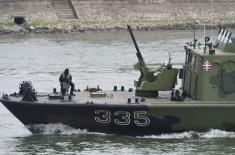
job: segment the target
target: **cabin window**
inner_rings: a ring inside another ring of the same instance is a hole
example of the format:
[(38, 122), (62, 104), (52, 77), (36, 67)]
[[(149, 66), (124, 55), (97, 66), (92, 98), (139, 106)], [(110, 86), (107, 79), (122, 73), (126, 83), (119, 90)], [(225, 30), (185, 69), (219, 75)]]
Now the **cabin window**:
[(187, 59), (187, 64), (190, 64), (192, 59), (192, 53), (189, 53)]
[(195, 70), (196, 56), (196, 55), (192, 53), (188, 53), (188, 55), (186, 55), (186, 60), (188, 61), (186, 61), (188, 65), (189, 68), (194, 71)]
[(200, 58), (197, 54), (197, 56), (195, 56), (195, 66), (194, 64), (195, 71), (198, 71), (200, 66), (199, 65)]
[(187, 65), (188, 61), (188, 52), (186, 52), (185, 61), (185, 65)]
[(190, 66), (192, 70), (195, 70), (195, 55), (193, 53), (191, 56), (191, 62)]

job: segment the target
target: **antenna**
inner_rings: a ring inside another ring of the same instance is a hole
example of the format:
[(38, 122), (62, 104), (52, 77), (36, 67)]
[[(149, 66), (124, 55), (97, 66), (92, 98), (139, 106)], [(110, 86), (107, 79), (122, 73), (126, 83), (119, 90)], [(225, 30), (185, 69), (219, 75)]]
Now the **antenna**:
[(211, 43), (214, 37), (214, 29), (213, 31), (214, 25), (214, 0), (212, 0), (212, 34)]
[(194, 21), (193, 24), (193, 32), (194, 30), (193, 37), (193, 47), (195, 50), (197, 41), (196, 37), (196, 33), (195, 30), (196, 32), (195, 27), (196, 21)]
[(203, 30), (204, 28), (203, 32), (204, 38), (203, 38), (205, 42), (203, 43), (205, 44), (204, 47), (204, 55), (206, 52), (206, 22), (204, 20), (204, 26)]
[(204, 22), (204, 54), (206, 51), (206, 22)]
[(204, 20), (204, 39), (206, 36), (206, 22)]
[(168, 62), (168, 64), (171, 64), (171, 58), (172, 60), (171, 55), (171, 54), (172, 53), (168, 52), (169, 57)]

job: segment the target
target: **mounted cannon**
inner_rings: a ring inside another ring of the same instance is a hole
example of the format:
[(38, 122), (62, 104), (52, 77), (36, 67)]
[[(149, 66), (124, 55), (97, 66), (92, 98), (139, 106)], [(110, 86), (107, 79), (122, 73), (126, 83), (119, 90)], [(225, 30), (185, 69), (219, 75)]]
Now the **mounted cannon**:
[(136, 54), (138, 59), (138, 64), (137, 62), (136, 66), (139, 70), (141, 74), (139, 80), (134, 82), (136, 89), (136, 96), (149, 97), (158, 97), (158, 91), (168, 91), (173, 89), (177, 81), (178, 69), (176, 68), (172, 68), (172, 64), (170, 62), (171, 58), (169, 58), (169, 60), (167, 64), (163, 64), (159, 67), (155, 69), (152, 70), (146, 66), (146, 64), (139, 49), (138, 45), (133, 34), (131, 27), (127, 24), (128, 30), (129, 32), (137, 52)]

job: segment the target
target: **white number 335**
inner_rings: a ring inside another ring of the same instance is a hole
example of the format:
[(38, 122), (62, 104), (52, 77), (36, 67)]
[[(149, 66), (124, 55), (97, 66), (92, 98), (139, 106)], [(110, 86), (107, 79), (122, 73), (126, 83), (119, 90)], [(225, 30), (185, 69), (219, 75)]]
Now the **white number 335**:
[(133, 121), (134, 124), (138, 126), (148, 126), (150, 123), (150, 119), (146, 116), (147, 112), (145, 111), (134, 111), (133, 114), (133, 120), (131, 120), (131, 113), (126, 111), (116, 111), (112, 114), (110, 111), (106, 110), (96, 110), (94, 111), (95, 115), (95, 118), (94, 116), (95, 121), (99, 122), (100, 123), (111, 123), (112, 119), (114, 122), (114, 123), (121, 126), (128, 125)]

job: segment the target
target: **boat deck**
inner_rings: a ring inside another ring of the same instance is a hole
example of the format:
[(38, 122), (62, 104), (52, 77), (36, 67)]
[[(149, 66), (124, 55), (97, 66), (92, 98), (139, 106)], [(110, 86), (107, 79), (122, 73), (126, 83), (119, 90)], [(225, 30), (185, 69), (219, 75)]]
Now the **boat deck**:
[[(38, 93), (37, 95), (37, 99), (38, 101), (33, 102), (35, 103), (56, 104), (60, 103), (64, 104), (68, 103), (69, 104), (93, 104), (91, 103), (98, 104), (118, 104), (116, 105), (136, 104), (145, 105), (162, 103), (167, 104), (167, 103), (172, 104), (173, 101), (170, 100), (171, 93), (170, 91), (160, 92), (159, 93), (159, 97), (157, 98), (151, 98), (135, 96), (135, 92), (121, 91), (101, 91), (90, 93), (92, 92), (86, 91), (83, 91), (79, 92), (75, 92), (76, 96), (72, 96), (72, 98), (70, 101), (68, 96), (64, 96), (64, 100), (61, 100), (61, 94), (59, 93), (54, 94), (52, 93)], [(13, 101), (20, 102), (22, 101), (22, 97), (13, 96), (9, 96), (9, 100)], [(185, 100), (181, 102), (195, 102), (195, 101), (189, 98), (184, 98), (186, 99)], [(132, 101), (128, 103), (128, 98)], [(177, 101), (174, 102), (178, 103)]]

